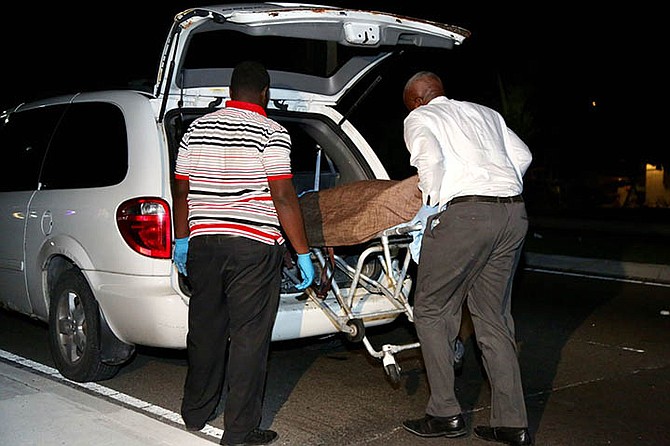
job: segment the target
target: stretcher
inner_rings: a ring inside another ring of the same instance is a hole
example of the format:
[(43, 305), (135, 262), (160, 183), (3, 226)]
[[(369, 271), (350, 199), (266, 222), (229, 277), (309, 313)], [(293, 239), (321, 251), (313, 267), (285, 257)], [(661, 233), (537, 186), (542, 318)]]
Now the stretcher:
[[(403, 314), (412, 323), (413, 313), (410, 298), (412, 279), (409, 272), (412, 259), (409, 247), (413, 239), (411, 233), (421, 229), (420, 224), (411, 224), (409, 216), (413, 216), (420, 205), (420, 198), (414, 196), (415, 180), (410, 179), (403, 182), (392, 182), (380, 180), (364, 181), (357, 185), (348, 185), (346, 189), (330, 189), (318, 197), (319, 216), (314, 217), (315, 202), (302, 201), (311, 252), (317, 274), (315, 284), (304, 292), (299, 292), (292, 286), (300, 282), (295, 265), (288, 265), (284, 270), (286, 281), (285, 297), (307, 302), (312, 310), (317, 309), (328, 321), (332, 332), (342, 333), (349, 342), (362, 342), (369, 354), (382, 362), (384, 371), (392, 382), (399, 382), (401, 369), (395, 358), (396, 353), (419, 347), (419, 343), (387, 344), (375, 347), (366, 335), (366, 328), (391, 323)], [(324, 222), (328, 222), (329, 206), (337, 211), (337, 217), (327, 224), (338, 226), (324, 228)], [(394, 207), (401, 203), (407, 208), (402, 212), (393, 211), (389, 218), (388, 207)], [(344, 207), (354, 209), (348, 222)], [(394, 224), (374, 233), (378, 225)], [(404, 191), (411, 191), (409, 200), (402, 198)], [(322, 318), (311, 314), (312, 323)], [(391, 199), (380, 198), (379, 190)], [(369, 197), (357, 192), (365, 189)], [(359, 228), (368, 225), (363, 232)], [(316, 231), (314, 225), (321, 225)], [(322, 323), (319, 330), (324, 331)]]

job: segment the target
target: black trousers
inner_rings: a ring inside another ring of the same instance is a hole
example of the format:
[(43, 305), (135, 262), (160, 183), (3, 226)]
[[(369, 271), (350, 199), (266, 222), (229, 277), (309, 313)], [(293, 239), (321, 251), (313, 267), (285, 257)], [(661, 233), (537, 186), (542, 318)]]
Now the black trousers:
[[(208, 235), (194, 237), (189, 243), (187, 266), (192, 292), (189, 307), (187, 344), (188, 366), (181, 409), (183, 419), (187, 425), (203, 425), (214, 412), (224, 391), (226, 395), (224, 415), (224, 435), (222, 443), (241, 443), (246, 434), (260, 425), (271, 335), (278, 309), (281, 281), (281, 268), (285, 250), (284, 245), (269, 245), (242, 237)], [(224, 381), (228, 388), (224, 389)]]
[(483, 363), (491, 388), (491, 426), (527, 427), (528, 423), (517, 353), (514, 322), (511, 312), (512, 281), (519, 261), (528, 224), (524, 202), (502, 203), (464, 202), (449, 205), (446, 210), (429, 218), (422, 240), (421, 259), (418, 266), (414, 308), (415, 327), (420, 342), (431, 393), (425, 412), (434, 416), (449, 417), (462, 412), (454, 387), (453, 351), (452, 347), (459, 332), (463, 302), (467, 301), (478, 345), (482, 351)]

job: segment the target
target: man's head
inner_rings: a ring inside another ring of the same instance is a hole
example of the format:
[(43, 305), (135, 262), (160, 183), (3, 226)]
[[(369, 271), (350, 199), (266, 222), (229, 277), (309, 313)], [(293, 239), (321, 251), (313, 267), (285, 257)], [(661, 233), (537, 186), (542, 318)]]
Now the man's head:
[(266, 108), (269, 98), (269, 93), (270, 77), (264, 65), (255, 61), (245, 61), (238, 64), (234, 69), (231, 79), (230, 91), (231, 99), (236, 100), (253, 103)]
[(426, 104), (436, 97), (444, 95), (444, 89), (441, 79), (434, 73), (427, 71), (420, 71), (412, 76), (406, 83), (403, 93), (403, 101), (408, 110), (411, 111), (420, 106)]

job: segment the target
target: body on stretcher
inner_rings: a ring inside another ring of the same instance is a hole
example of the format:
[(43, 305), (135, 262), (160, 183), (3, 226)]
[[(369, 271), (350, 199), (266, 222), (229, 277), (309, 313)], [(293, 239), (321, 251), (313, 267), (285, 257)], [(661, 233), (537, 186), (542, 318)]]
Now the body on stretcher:
[(365, 334), (367, 328), (390, 323), (403, 314), (413, 323), (412, 305), (408, 302), (413, 280), (408, 273), (412, 258), (409, 247), (413, 240), (411, 232), (421, 230), (411, 222), (421, 207), (421, 199), (416, 176), (402, 181), (382, 180), (364, 180), (319, 191), (315, 189), (299, 197), (311, 251), (317, 274), (316, 284), (301, 293), (293, 286), (300, 282), (296, 268), (290, 265), (284, 269), (284, 288), (272, 340), (342, 333), (351, 342), (362, 342), (371, 356), (382, 360), (386, 372), (393, 381), (399, 379), (400, 370), (393, 355), (401, 351), (419, 347), (418, 343), (399, 345), (385, 345), (378, 349), (373, 346)]
[[(393, 355), (402, 351), (420, 347), (418, 342), (400, 345), (386, 344), (376, 350), (365, 334), (365, 328), (390, 323), (403, 314), (413, 323), (412, 307), (409, 301), (409, 297), (412, 281), (408, 274), (411, 258), (409, 246), (413, 239), (409, 232), (420, 230), (422, 226), (409, 224), (396, 226), (383, 231), (365, 247), (361, 253), (353, 257), (343, 256), (325, 248), (315, 247), (311, 248), (312, 255), (318, 265), (317, 270), (320, 274), (321, 281), (326, 280), (330, 283), (317, 283), (305, 291), (304, 296), (325, 315), (335, 330), (341, 332), (350, 342), (362, 342), (370, 355), (382, 361), (386, 373), (392, 381), (397, 382), (400, 376), (400, 369)], [(294, 284), (300, 282), (294, 269), (285, 269), (285, 274)], [(328, 288), (325, 292), (318, 290), (323, 287)], [(298, 293), (295, 298), (302, 297)]]

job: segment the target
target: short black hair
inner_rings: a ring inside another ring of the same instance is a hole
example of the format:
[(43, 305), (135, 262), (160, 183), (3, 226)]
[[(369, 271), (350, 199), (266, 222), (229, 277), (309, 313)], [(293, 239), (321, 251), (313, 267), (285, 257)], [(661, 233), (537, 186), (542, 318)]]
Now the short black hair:
[(270, 81), (270, 77), (264, 65), (257, 61), (243, 61), (236, 66), (232, 74), (230, 88), (239, 94), (244, 93), (260, 93), (264, 88), (269, 87)]

